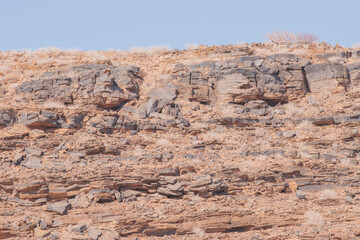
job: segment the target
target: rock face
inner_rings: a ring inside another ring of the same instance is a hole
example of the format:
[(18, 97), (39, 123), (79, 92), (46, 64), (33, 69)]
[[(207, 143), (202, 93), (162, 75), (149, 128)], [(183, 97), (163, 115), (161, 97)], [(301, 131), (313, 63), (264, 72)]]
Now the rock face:
[(31, 113), (22, 113), (19, 117), (18, 122), (21, 124), (26, 126), (30, 128), (53, 128), (57, 127), (58, 123), (57, 120), (59, 120), (59, 119), (56, 113), (51, 112), (47, 111), (40, 111), (39, 113), (35, 112)]
[(238, 46), (214, 46), (182, 51), (174, 50), (154, 54), (107, 52), (89, 53), (85, 52), (31, 53), (12, 52), (0, 53), (0, 66), (10, 64), (12, 69), (0, 73), (0, 239), (154, 239), (159, 237), (169, 239), (354, 239), (358, 236), (360, 187), (359, 181), (360, 155), (360, 112), (359, 75), (360, 51), (329, 46), (323, 43), (296, 43), (287, 45), (249, 44)]
[(356, 63), (355, 63), (347, 65), (347, 69), (348, 68), (351, 81), (351, 84), (356, 87), (359, 87), (360, 83), (360, 63), (358, 62)]
[(350, 85), (350, 80), (348, 70), (345, 66), (340, 64), (326, 63), (322, 63), (320, 64), (316, 64), (309, 66), (305, 68), (307, 78), (309, 82), (310, 91), (315, 92), (337, 91), (339, 87), (340, 87), (347, 91)]
[(139, 89), (138, 82), (141, 81), (139, 68), (132, 66), (121, 66), (117, 67), (106, 65), (93, 64), (74, 67), (66, 71), (52, 72), (47, 72), (31, 80), (20, 85), (16, 90), (18, 94), (23, 94), (25, 99), (30, 99), (36, 102), (44, 102), (49, 100), (66, 104), (81, 103), (85, 105), (94, 104), (105, 109), (118, 107), (130, 100), (138, 99), (139, 95)]
[(303, 59), (291, 54), (275, 54), (265, 58), (257, 56), (247, 56), (232, 59), (223, 63), (219, 62), (206, 62), (202, 64), (186, 66), (179, 65), (176, 67), (180, 70), (178, 74), (178, 86), (180, 94), (185, 95), (188, 99), (206, 103), (211, 101), (215, 101), (217, 95), (220, 102), (240, 103), (244, 103), (251, 100), (261, 99), (272, 103), (285, 102), (294, 94), (304, 94), (308, 92), (308, 87), (304, 72), (304, 67), (310, 64), (309, 60)]

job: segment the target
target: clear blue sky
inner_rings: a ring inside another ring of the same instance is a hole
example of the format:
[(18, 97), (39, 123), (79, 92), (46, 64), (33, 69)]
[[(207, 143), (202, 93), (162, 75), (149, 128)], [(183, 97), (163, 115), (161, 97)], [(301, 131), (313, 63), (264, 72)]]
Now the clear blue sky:
[(258, 42), (265, 41), (266, 32), (277, 30), (286, 30), (296, 32), (306, 32), (318, 35), (321, 41), (326, 41), (332, 44), (338, 43), (344, 46), (350, 46), (355, 42), (360, 42), (360, 0), (220, 0), (83, 0), (0, 0), (0, 51), (27, 49), (35, 49), (43, 47), (54, 46), (66, 49), (77, 48), (83, 50), (104, 50), (111, 49), (126, 50), (135, 46), (141, 46), (145, 47), (164, 44), (174, 48), (182, 49), (186, 43), (194, 43), (208, 45), (234, 44), (238, 42)]

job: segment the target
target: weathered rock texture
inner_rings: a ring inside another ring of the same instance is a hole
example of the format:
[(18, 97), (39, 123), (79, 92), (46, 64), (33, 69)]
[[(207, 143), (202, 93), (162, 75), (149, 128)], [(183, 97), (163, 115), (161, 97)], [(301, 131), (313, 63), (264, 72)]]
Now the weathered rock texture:
[(360, 51), (322, 44), (293, 43), (281, 45), (251, 44), (205, 47), (184, 51), (175, 50), (155, 53), (101, 52), (0, 52), (0, 201), (0, 239), (133, 239), (137, 237), (148, 239), (302, 239), (356, 239), (360, 234), (359, 200), (360, 196), (359, 168), (360, 154), (360, 96), (359, 92), (360, 68)]
[(138, 99), (139, 95), (139, 88), (138, 83), (141, 79), (139, 76), (139, 68), (131, 66), (121, 66), (117, 67), (101, 64), (90, 64), (88, 65), (82, 65), (73, 67), (65, 71), (47, 72), (29, 81), (23, 83), (16, 89), (16, 93), (23, 94), (23, 98), (27, 100), (31, 100), (36, 102), (55, 101), (66, 104), (81, 104), (87, 106), (94, 104), (105, 109), (118, 107), (130, 100)]

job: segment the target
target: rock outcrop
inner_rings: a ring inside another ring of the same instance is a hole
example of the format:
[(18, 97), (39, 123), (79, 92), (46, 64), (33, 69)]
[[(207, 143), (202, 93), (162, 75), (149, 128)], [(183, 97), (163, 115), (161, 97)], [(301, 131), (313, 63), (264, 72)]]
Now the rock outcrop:
[[(0, 64), (11, 60), (12, 68), (0, 73), (0, 239), (156, 239), (160, 238), (181, 239), (314, 239), (354, 239), (358, 237), (360, 186), (359, 181), (360, 141), (360, 95), (358, 91), (360, 76), (360, 51), (330, 46), (324, 43), (315, 44), (301, 43), (275, 45), (255, 44), (203, 47), (187, 51), (174, 50), (151, 54), (136, 53), (100, 52), (101, 60), (86, 52), (30, 53), (0, 53)], [(42, 64), (37, 61), (42, 58), (46, 59)]]
[(336, 91), (339, 87), (343, 88), (343, 91), (347, 91), (350, 85), (350, 79), (348, 71), (349, 71), (345, 66), (340, 64), (326, 63), (319, 63), (321, 64), (316, 64), (309, 66), (305, 67), (306, 76), (309, 82), (310, 91), (315, 92)]
[(141, 79), (138, 67), (130, 66), (121, 66), (117, 67), (100, 64), (87, 65), (77, 66), (67, 70), (55, 72), (47, 72), (39, 76), (35, 77), (30, 81), (22, 83), (16, 90), (18, 94), (23, 94), (23, 98), (29, 100), (39, 103), (39, 102), (52, 101), (68, 104), (79, 103), (85, 105), (89, 105), (93, 104), (106, 109), (118, 107), (131, 100), (139, 98), (139, 88), (138, 83)]

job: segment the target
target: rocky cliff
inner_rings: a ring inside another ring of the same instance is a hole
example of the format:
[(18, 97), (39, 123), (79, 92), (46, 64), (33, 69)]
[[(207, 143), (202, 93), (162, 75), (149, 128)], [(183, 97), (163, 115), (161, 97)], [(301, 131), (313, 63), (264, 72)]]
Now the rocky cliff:
[(346, 239), (360, 236), (359, 222), (360, 177), (359, 172), (360, 142), (360, 50), (331, 46), (325, 43), (294, 43), (281, 45), (265, 44), (251, 44), (203, 47), (193, 50), (177, 50), (153, 52), (76, 52), (72, 51), (0, 52), (0, 239), (161, 239)]

